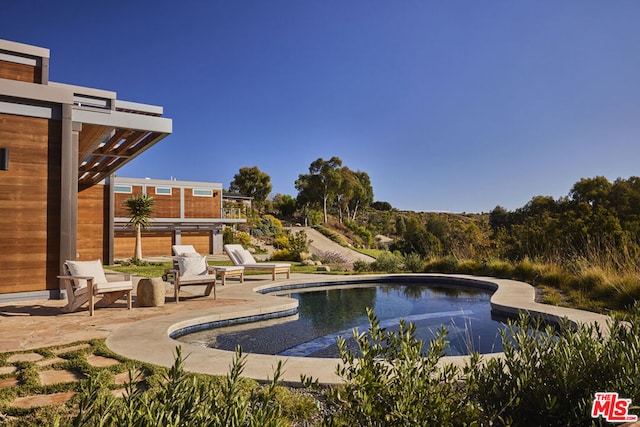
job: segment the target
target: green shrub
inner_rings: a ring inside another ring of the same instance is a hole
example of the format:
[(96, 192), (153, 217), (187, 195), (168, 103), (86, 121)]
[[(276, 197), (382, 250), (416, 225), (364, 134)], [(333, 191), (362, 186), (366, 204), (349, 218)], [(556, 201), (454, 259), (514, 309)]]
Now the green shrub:
[(507, 261), (494, 259), (486, 262), (486, 268), (487, 274), (493, 277), (505, 278), (509, 278), (513, 277), (514, 273), (514, 269), (511, 263)]
[(372, 263), (362, 260), (355, 260), (353, 264), (353, 270), (356, 272), (364, 272), (371, 271), (372, 269)]
[(308, 246), (308, 241), (306, 233), (303, 230), (296, 233), (292, 233), (288, 231), (284, 234), (279, 236), (274, 240), (274, 245), (281, 250), (273, 253), (271, 258), (274, 260), (289, 260), (298, 262), (303, 260), (303, 258), (307, 256)]
[(451, 256), (445, 256), (447, 257), (432, 259), (427, 262), (425, 266), (425, 270), (430, 272), (445, 273), (453, 273), (457, 272), (458, 261), (455, 257)]
[(615, 293), (613, 299), (615, 308), (627, 309), (632, 306), (638, 301), (640, 301), (640, 282), (638, 277), (631, 275), (616, 278), (611, 285), (615, 288)]
[(571, 288), (571, 285), (575, 283), (575, 278), (569, 273), (560, 269), (559, 267), (555, 266), (546, 266), (541, 273), (541, 282), (544, 284), (556, 287), (563, 289), (567, 289)]
[(610, 334), (593, 325), (574, 326), (567, 321), (562, 322), (557, 328), (545, 327), (539, 322), (523, 315), (503, 333), (504, 358), (488, 358), (483, 368), (467, 369), (469, 394), (477, 397), (479, 403), (488, 419), (486, 425), (500, 425), (529, 426), (532, 421), (547, 426), (591, 425), (590, 409), (596, 392), (613, 390), (637, 403), (640, 398), (640, 384), (637, 380), (640, 374), (640, 318), (637, 307), (628, 324), (623, 324), (619, 318), (614, 321), (610, 330)]
[(359, 237), (364, 247), (371, 247), (374, 243), (373, 235), (370, 230), (363, 226), (359, 225), (353, 221), (345, 221), (345, 226)]
[(409, 271), (414, 272), (422, 272), (424, 268), (424, 261), (423, 257), (416, 253), (412, 253), (404, 255), (403, 260), (404, 268)]
[(456, 269), (458, 270), (456, 271), (463, 274), (480, 275), (486, 275), (486, 269), (484, 264), (480, 262), (475, 260), (466, 259), (458, 261)]
[(589, 269), (582, 272), (577, 278), (576, 283), (577, 287), (583, 290), (590, 291), (596, 289), (605, 285), (607, 279), (605, 274), (602, 270), (598, 269)]
[(245, 246), (249, 245), (251, 241), (251, 237), (248, 233), (244, 232), (236, 232), (235, 235), (234, 243), (240, 244), (244, 246)]
[(445, 329), (441, 330), (436, 339), (431, 341), (424, 355), (423, 342), (415, 338), (415, 325), (401, 321), (399, 332), (391, 332), (381, 327), (372, 310), (366, 309), (370, 325), (367, 333), (355, 331), (353, 335), (357, 344), (357, 354), (351, 351), (342, 337), (338, 341), (341, 363), (336, 372), (344, 380), (344, 385), (332, 389), (328, 397), (340, 406), (336, 414), (331, 414), (329, 420), (325, 419), (325, 423), (342, 426), (369, 426), (462, 425), (475, 419), (476, 415), (458, 382), (459, 370), (450, 364), (440, 368), (438, 363), (445, 347)]
[(278, 249), (288, 249), (289, 247), (289, 239), (287, 235), (281, 235), (276, 237), (273, 241), (273, 246)]
[[(292, 423), (308, 420), (310, 418), (315, 416), (318, 412), (318, 406), (315, 400), (311, 395), (300, 390), (292, 390), (278, 385), (275, 390), (275, 399), (281, 406), (282, 416), (289, 420)], [(259, 393), (264, 393), (264, 390)]]
[(380, 255), (372, 264), (373, 270), (377, 271), (381, 271), (389, 273), (395, 272), (400, 270), (402, 265), (402, 259), (398, 256), (390, 252), (385, 252)]
[(529, 258), (526, 258), (514, 265), (514, 269), (513, 273), (515, 278), (519, 280), (531, 283), (535, 281), (536, 277), (540, 274), (539, 269)]
[(223, 244), (233, 244), (234, 242), (234, 231), (232, 227), (225, 226), (223, 229)]
[(308, 225), (313, 227), (322, 223), (324, 219), (324, 215), (322, 211), (318, 210), (311, 210), (308, 215), (307, 217)]
[(347, 246), (348, 244), (346, 240), (338, 233), (331, 229), (324, 226), (316, 226), (314, 228), (326, 237), (337, 243), (342, 246)]
[(325, 251), (327, 252), (322, 252), (318, 254), (319, 260), (322, 264), (345, 264), (348, 262), (343, 255), (337, 252), (329, 251)]
[(271, 260), (278, 261), (287, 260), (296, 261), (300, 261), (297, 259), (295, 259), (295, 254), (294, 256), (293, 252), (288, 249), (281, 249), (283, 250), (274, 251), (271, 256)]
[(555, 305), (561, 305), (563, 298), (561, 293), (556, 289), (551, 287), (545, 286), (539, 286), (539, 288), (542, 292), (542, 301), (544, 304)]
[(233, 426), (252, 425), (277, 426), (282, 425), (282, 406), (276, 402), (276, 386), (280, 377), (281, 363), (275, 368), (273, 381), (262, 390), (258, 390), (256, 385), (247, 390), (246, 385), (247, 381), (240, 378), (246, 361), (238, 347), (230, 372), (222, 383), (218, 384), (213, 378), (189, 374), (184, 371), (182, 352), (178, 346), (174, 364), (158, 387), (144, 392), (135, 386), (137, 378), (126, 384), (127, 395), (122, 399), (117, 399), (91, 376), (83, 385), (78, 401), (78, 412), (72, 425), (133, 426), (161, 425), (166, 426)]

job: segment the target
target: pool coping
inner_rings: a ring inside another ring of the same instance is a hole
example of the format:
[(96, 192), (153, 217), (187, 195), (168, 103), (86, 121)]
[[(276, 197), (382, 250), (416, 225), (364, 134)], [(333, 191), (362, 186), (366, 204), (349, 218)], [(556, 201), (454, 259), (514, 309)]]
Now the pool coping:
[[(114, 352), (128, 358), (166, 367), (173, 366), (176, 347), (181, 346), (185, 357), (184, 366), (187, 371), (213, 375), (227, 375), (233, 359), (235, 352), (202, 347), (179, 342), (171, 338), (171, 335), (182, 329), (206, 323), (231, 320), (245, 317), (256, 320), (276, 312), (289, 312), (297, 307), (299, 301), (283, 296), (276, 296), (266, 292), (313, 286), (350, 285), (372, 282), (414, 283), (418, 281), (489, 290), (494, 292), (491, 298), (492, 313), (504, 316), (516, 316), (521, 310), (553, 323), (565, 317), (576, 324), (587, 323), (598, 323), (603, 330), (608, 323), (608, 316), (580, 310), (535, 303), (535, 290), (531, 285), (519, 281), (478, 276), (423, 273), (419, 274), (380, 274), (341, 276), (310, 274), (292, 274), (290, 279), (273, 281), (264, 279), (266, 276), (247, 276), (243, 284), (228, 280), (226, 286), (217, 288), (218, 298), (244, 300), (243, 304), (188, 311), (144, 320), (118, 327), (107, 337), (106, 344)], [(341, 379), (335, 374), (340, 359), (304, 357), (288, 357), (246, 353), (246, 362), (243, 375), (263, 382), (273, 378), (273, 372), (279, 360), (284, 362), (282, 380), (287, 383), (299, 383), (301, 375), (311, 376), (321, 383), (330, 384), (340, 383)], [(469, 356), (450, 356), (442, 358), (440, 363), (452, 363), (462, 366)], [(502, 353), (484, 354), (484, 357), (495, 357)]]

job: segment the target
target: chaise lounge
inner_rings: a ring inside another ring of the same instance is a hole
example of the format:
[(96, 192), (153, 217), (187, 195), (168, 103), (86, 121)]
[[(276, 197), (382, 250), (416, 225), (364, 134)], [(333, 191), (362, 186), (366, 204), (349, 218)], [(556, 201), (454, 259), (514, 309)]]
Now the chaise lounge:
[[(244, 280), (244, 267), (238, 266), (213, 266), (212, 268), (215, 270), (216, 278), (220, 278), (222, 287), (226, 284), (226, 277), (238, 277), (241, 284)], [(200, 255), (192, 245), (173, 245), (172, 248), (174, 254), (173, 261), (173, 270), (179, 270), (178, 261), (178, 256), (191, 256)]]
[(288, 280), (290, 277), (290, 273), (291, 265), (287, 263), (259, 263), (256, 261), (251, 253), (238, 244), (228, 244), (224, 246), (225, 251), (236, 267), (237, 266), (242, 266), (246, 270), (255, 270), (270, 271), (272, 274), (272, 280), (276, 281), (276, 273), (285, 273)]
[[(119, 281), (109, 282), (106, 277), (100, 260), (94, 260), (92, 261), (66, 261), (64, 264), (66, 275), (57, 276), (59, 279), (63, 279), (65, 287), (68, 304), (62, 308), (63, 312), (72, 312), (78, 309), (79, 307), (88, 302), (89, 306), (89, 315), (94, 316), (94, 307), (105, 307), (112, 304), (123, 296), (127, 295), (127, 305), (128, 309), (132, 309), (132, 296), (133, 284), (129, 275), (125, 275), (125, 281)], [(95, 297), (102, 296), (97, 303)]]

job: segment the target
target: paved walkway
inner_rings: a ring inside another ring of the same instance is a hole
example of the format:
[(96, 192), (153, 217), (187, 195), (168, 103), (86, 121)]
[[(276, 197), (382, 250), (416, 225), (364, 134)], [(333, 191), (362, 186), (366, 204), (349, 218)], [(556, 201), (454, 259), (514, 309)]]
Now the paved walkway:
[(289, 229), (293, 232), (305, 231), (307, 236), (310, 241), (308, 245), (310, 252), (320, 255), (324, 253), (338, 253), (346, 260), (351, 263), (358, 260), (365, 261), (370, 263), (375, 261), (375, 259), (346, 247), (340, 245), (325, 236), (316, 230), (310, 227), (292, 227)]
[[(113, 351), (125, 357), (162, 366), (171, 366), (173, 361), (172, 354), (178, 343), (168, 335), (178, 330), (216, 321), (248, 317), (254, 318), (269, 313), (291, 309), (297, 307), (297, 300), (256, 293), (275, 287), (303, 285), (356, 284), (363, 281), (376, 282), (385, 281), (423, 283), (432, 282), (487, 289), (495, 291), (491, 300), (492, 308), (496, 314), (513, 315), (523, 310), (550, 320), (566, 317), (577, 323), (590, 323), (595, 322), (605, 325), (608, 317), (594, 313), (535, 303), (535, 289), (526, 283), (509, 280), (458, 275), (425, 274), (367, 275), (346, 276), (294, 274), (289, 280), (278, 280), (274, 282), (250, 275), (243, 285), (232, 281), (218, 291), (219, 298), (230, 301), (244, 301), (240, 306), (223, 305), (200, 310), (190, 310), (122, 326), (114, 331), (107, 339), (107, 345)], [(283, 357), (255, 354), (248, 354), (244, 375), (259, 380), (266, 380), (271, 377), (279, 359), (285, 362), (283, 380), (287, 382), (299, 382), (301, 374), (310, 375), (324, 383), (335, 383), (340, 381), (335, 372), (339, 359)], [(233, 352), (202, 347), (182, 343), (183, 351), (190, 356), (185, 362), (185, 368), (191, 371), (214, 375), (223, 375), (227, 373), (233, 357)], [(466, 356), (442, 358), (442, 363), (464, 364)]]
[(167, 284), (167, 303), (161, 307), (138, 307), (134, 296), (134, 308), (128, 311), (124, 299), (107, 308), (97, 309), (95, 315), (90, 318), (86, 305), (78, 311), (71, 313), (62, 313), (61, 309), (66, 304), (66, 300), (47, 300), (6, 303), (0, 304), (0, 353), (26, 350), (98, 338), (105, 338), (118, 327), (151, 318), (195, 310), (242, 304), (242, 300), (231, 300), (220, 297), (216, 300), (191, 294), (195, 290), (194, 286), (182, 293), (180, 305), (173, 303), (173, 289)]

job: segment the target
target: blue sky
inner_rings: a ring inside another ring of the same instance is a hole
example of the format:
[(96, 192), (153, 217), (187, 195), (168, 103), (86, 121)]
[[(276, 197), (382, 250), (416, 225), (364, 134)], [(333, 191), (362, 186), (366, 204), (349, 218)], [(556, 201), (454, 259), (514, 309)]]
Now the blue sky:
[(5, 1), (0, 18), (0, 38), (51, 49), (50, 80), (116, 91), (119, 99), (164, 106), (165, 116), (173, 119), (174, 133), (120, 170), (119, 176), (218, 182), (226, 188), (242, 166), (257, 166), (272, 177), (273, 193), (297, 195), (293, 182), (318, 158), (341, 157), (345, 166), (370, 174), (376, 200), (387, 201), (398, 209), (422, 211), (488, 212), (498, 204), (510, 210), (523, 206), (535, 195), (564, 196), (579, 178), (602, 175), (611, 180), (640, 175), (640, 2), (633, 0), (609, 2), (585, 0), (477, 1), (281, 0), (173, 1)]

